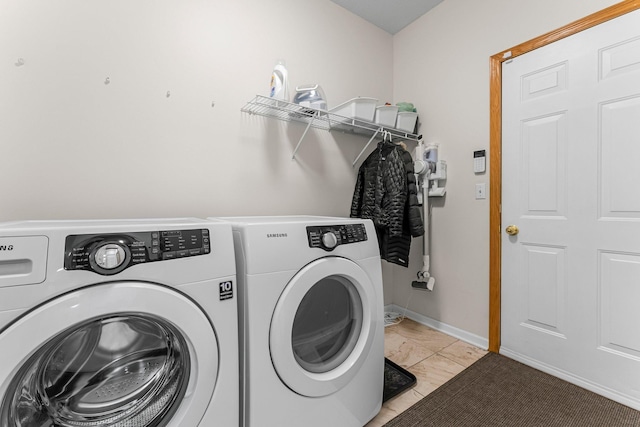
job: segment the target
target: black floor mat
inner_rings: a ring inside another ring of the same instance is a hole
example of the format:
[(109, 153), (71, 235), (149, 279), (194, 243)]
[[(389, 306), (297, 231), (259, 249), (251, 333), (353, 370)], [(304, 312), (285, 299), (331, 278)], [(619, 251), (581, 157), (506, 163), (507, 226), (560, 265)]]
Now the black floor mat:
[(388, 400), (402, 393), (412, 387), (416, 382), (416, 377), (408, 371), (386, 358), (385, 359), (384, 381), (383, 402)]

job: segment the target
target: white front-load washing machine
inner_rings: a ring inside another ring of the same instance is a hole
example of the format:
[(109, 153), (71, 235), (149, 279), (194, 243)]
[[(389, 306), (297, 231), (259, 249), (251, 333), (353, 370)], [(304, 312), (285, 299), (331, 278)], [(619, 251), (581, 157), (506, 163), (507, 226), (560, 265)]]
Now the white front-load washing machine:
[(0, 224), (0, 427), (82, 427), (86, 426), (141, 427), (229, 427), (239, 425), (239, 383), (237, 309), (235, 293), (235, 267), (231, 226), (225, 223), (193, 219), (146, 220), (18, 222)]
[(383, 291), (380, 256), (374, 226), (370, 220), (303, 216), (299, 217), (263, 217), (221, 218), (232, 223), (236, 248), (240, 328), (242, 426), (247, 427), (305, 426), (310, 427), (362, 427), (380, 411), (383, 396), (384, 356)]

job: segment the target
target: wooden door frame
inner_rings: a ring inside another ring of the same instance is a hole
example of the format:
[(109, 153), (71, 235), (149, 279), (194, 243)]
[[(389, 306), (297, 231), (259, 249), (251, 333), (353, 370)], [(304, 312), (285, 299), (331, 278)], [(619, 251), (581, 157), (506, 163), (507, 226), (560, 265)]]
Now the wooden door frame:
[(489, 282), (490, 286), (489, 303), (489, 351), (498, 353), (500, 348), (501, 330), (501, 218), (502, 192), (502, 63), (508, 60), (557, 41), (640, 8), (640, 0), (625, 0), (563, 27), (501, 52), (490, 57), (490, 208), (490, 257)]

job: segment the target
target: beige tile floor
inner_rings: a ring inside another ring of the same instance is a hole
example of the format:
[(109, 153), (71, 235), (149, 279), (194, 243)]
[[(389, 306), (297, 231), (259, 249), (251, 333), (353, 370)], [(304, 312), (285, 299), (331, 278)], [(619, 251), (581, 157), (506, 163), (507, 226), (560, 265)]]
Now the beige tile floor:
[(413, 388), (384, 403), (379, 414), (364, 427), (380, 427), (446, 382), (486, 354), (486, 351), (430, 328), (410, 319), (406, 319), (398, 324), (385, 328), (385, 356), (397, 364), (408, 370), (416, 376), (417, 382)]

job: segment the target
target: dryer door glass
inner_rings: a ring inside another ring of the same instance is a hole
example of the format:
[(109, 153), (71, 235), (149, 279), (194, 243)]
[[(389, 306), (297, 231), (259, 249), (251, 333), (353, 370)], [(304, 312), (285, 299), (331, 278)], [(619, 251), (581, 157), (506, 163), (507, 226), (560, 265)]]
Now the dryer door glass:
[(363, 313), (361, 298), (357, 290), (349, 280), (341, 276), (330, 276), (320, 280), (310, 288), (302, 300), (298, 308), (294, 319), (292, 333), (292, 341), (293, 349), (296, 360), (305, 370), (315, 373), (328, 372), (343, 363), (355, 348), (361, 330)]
[[(361, 266), (351, 260), (335, 256), (318, 259), (308, 264), (291, 278), (280, 295), (273, 311), (269, 328), (269, 349), (272, 363), (278, 376), (288, 388), (303, 396), (318, 397), (332, 394), (349, 384), (368, 361), (377, 360), (382, 369), (383, 336), (382, 293), (382, 283), (378, 279), (374, 282)], [(379, 267), (379, 259), (373, 259), (372, 271)]]
[(55, 336), (31, 356), (14, 377), (2, 402), (0, 424), (19, 427), (39, 427), (43, 426), (76, 427), (92, 426), (153, 427), (166, 425), (184, 396), (190, 370), (190, 357), (186, 341), (175, 327), (165, 320), (148, 315), (126, 313), (86, 321)]

